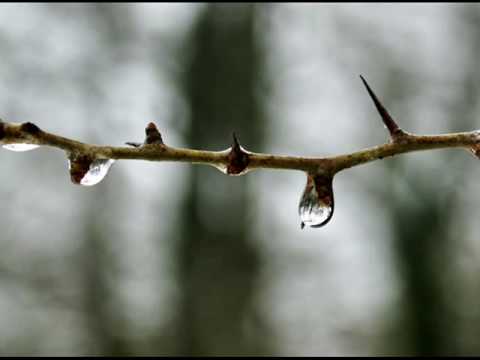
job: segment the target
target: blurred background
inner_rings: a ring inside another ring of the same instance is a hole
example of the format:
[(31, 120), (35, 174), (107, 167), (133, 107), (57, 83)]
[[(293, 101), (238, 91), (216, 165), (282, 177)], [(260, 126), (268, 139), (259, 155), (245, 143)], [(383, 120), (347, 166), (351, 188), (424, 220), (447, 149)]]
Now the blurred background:
[[(462, 149), (411, 153), (342, 171), (334, 180), (336, 208), (332, 221), (324, 228), (300, 230), (297, 206), (307, 179), (300, 171), (259, 170), (242, 177), (227, 177), (211, 167), (141, 161), (118, 161), (103, 182), (91, 188), (71, 184), (65, 154), (57, 149), (43, 148), (23, 154), (0, 150), (0, 355), (478, 355), (480, 351), (480, 230), (479, 161)], [(354, 151), (388, 141), (387, 133), (358, 76), (362, 73), (403, 129), (410, 132), (439, 133), (480, 129), (480, 74), (477, 63), (480, 56), (480, 4), (170, 4), (0, 4), (0, 117), (11, 122), (34, 122), (43, 129), (90, 143), (120, 145), (127, 141), (143, 141), (145, 124), (154, 120), (168, 145), (216, 150), (230, 147), (232, 130), (250, 151), (309, 156), (326, 156)]]

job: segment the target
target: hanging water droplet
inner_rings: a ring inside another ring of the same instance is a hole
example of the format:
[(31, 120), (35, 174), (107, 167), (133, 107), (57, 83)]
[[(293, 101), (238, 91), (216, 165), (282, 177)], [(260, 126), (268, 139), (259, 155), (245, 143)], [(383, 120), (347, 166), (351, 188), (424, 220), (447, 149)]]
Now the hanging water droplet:
[(78, 156), (72, 161), (70, 158), (68, 161), (71, 178), (74, 183), (86, 186), (92, 186), (97, 184), (103, 180), (109, 171), (115, 160), (111, 159), (97, 159), (91, 160), (85, 156)]
[(472, 154), (479, 159), (480, 159), (480, 145), (475, 145), (473, 146), (469, 149)]
[(305, 225), (312, 227), (320, 227), (326, 224), (332, 217), (334, 208), (334, 203), (332, 185), (332, 178), (324, 175), (311, 175), (309, 174), (307, 178), (307, 183), (299, 205), (299, 213), (301, 220), (301, 228), (303, 229)]
[(22, 152), (31, 150), (35, 149), (39, 147), (39, 145), (22, 143), (13, 143), (9, 144), (6, 144), (2, 145), (3, 148), (8, 150), (18, 152)]
[(115, 161), (116, 160), (110, 159), (96, 159), (90, 164), (90, 168), (81, 181), (81, 185), (90, 186), (94, 185), (102, 181)]

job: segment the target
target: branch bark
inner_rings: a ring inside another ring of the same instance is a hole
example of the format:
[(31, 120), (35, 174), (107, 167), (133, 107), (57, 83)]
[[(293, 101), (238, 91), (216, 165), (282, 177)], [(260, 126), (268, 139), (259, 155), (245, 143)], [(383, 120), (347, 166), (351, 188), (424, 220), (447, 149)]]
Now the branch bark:
[(475, 157), (480, 158), (480, 130), (465, 132), (436, 135), (417, 135), (403, 131), (388, 112), (363, 77), (361, 78), (390, 135), (390, 141), (381, 145), (346, 154), (328, 157), (307, 157), (283, 156), (250, 152), (243, 148), (234, 133), (232, 146), (222, 151), (210, 151), (171, 147), (165, 144), (161, 135), (154, 123), (149, 123), (145, 130), (145, 139), (143, 143), (127, 142), (131, 147), (102, 146), (84, 143), (44, 131), (34, 124), (29, 122), (18, 124), (0, 121), (0, 144), (6, 145), (10, 150), (21, 150), (18, 145), (9, 148), (7, 144), (28, 144), (54, 147), (65, 151), (69, 160), (71, 178), (74, 183), (84, 185), (95, 185), (105, 176), (114, 160), (126, 159), (131, 160), (166, 161), (184, 162), (214, 166), (226, 175), (243, 175), (252, 170), (264, 168), (272, 169), (299, 170), (307, 173), (307, 183), (299, 205), (299, 214), (302, 220), (300, 226), (320, 227), (329, 222), (333, 214), (333, 199), (332, 180), (336, 173), (349, 168), (388, 157), (410, 152), (448, 148), (460, 148), (470, 151)]
[[(0, 144), (32, 144), (57, 148), (63, 150), (69, 154), (82, 154), (101, 159), (163, 161), (185, 162), (215, 166), (230, 175), (242, 175), (251, 170), (263, 168), (273, 169), (298, 170), (310, 173), (317, 173), (333, 175), (342, 170), (391, 156), (409, 152), (447, 148), (461, 148), (474, 152), (476, 147), (480, 145), (480, 131), (474, 131), (436, 135), (415, 135), (406, 133), (395, 141), (355, 152), (329, 157), (308, 157), (286, 156), (250, 152), (236, 146), (220, 151), (210, 151), (171, 147), (161, 143), (146, 143), (132, 147), (103, 146), (84, 143), (41, 130), (32, 123), (25, 123), (21, 124), (2, 122), (0, 126)], [(227, 172), (227, 168), (234, 166), (239, 156), (248, 157), (248, 162), (243, 170), (234, 172)]]

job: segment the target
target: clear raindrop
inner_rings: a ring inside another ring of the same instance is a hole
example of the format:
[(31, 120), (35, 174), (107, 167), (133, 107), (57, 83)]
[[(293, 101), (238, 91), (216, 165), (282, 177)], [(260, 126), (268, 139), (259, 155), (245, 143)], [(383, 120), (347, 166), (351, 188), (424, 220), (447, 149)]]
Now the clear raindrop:
[(307, 183), (299, 205), (299, 213), (301, 220), (301, 226), (302, 230), (305, 226), (316, 227), (320, 227), (329, 222), (333, 214), (334, 206), (332, 183), (332, 178), (321, 175), (315, 175), (315, 176), (308, 174)]
[[(220, 162), (217, 163), (211, 163), (208, 165), (210, 165), (214, 167), (224, 174), (228, 174), (227, 164)], [(230, 147), (226, 149), (217, 153), (220, 155), (227, 155), (230, 153), (231, 149), (231, 147)]]
[(8, 150), (18, 152), (22, 152), (31, 150), (35, 149), (39, 147), (39, 145), (22, 143), (13, 143), (9, 144), (6, 144), (2, 145), (3, 148)]
[(210, 165), (214, 167), (224, 174), (228, 174), (227, 170), (227, 166), (224, 164), (219, 163), (217, 164), (212, 164)]
[(76, 183), (85, 186), (92, 186), (97, 184), (103, 180), (109, 171), (115, 160), (111, 159), (96, 159), (87, 164), (89, 168), (84, 168), (83, 172), (82, 170), (84, 163), (79, 163), (72, 167), (72, 162), (69, 160), (68, 162), (70, 171), (72, 176), (72, 180)]
[(469, 149), (473, 155), (479, 159), (480, 159), (480, 147), (479, 145), (475, 145), (473, 146)]

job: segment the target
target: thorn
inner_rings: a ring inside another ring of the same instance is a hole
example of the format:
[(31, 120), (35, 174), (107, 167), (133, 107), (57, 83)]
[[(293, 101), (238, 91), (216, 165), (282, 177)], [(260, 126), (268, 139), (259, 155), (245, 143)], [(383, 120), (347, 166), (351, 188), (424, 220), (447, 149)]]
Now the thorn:
[(235, 133), (236, 132), (232, 132), (233, 142), (233, 143), (232, 147), (240, 149), (240, 145)]
[(233, 143), (228, 157), (227, 174), (232, 175), (238, 175), (242, 173), (247, 167), (249, 162), (249, 157), (247, 153), (242, 149), (234, 131), (232, 134), (233, 139)]
[(360, 77), (375, 105), (377, 110), (382, 118), (383, 122), (387, 128), (390, 134), (393, 139), (399, 136), (405, 134), (399, 127), (395, 121), (391, 116), (386, 109), (379, 100), (362, 75)]
[(145, 129), (146, 136), (145, 140), (145, 144), (159, 144), (163, 145), (164, 144), (160, 133), (156, 126), (153, 122), (150, 122)]
[(303, 230), (305, 226), (305, 223), (302, 221), (300, 225), (301, 229)]
[(125, 144), (133, 147), (137, 147), (136, 148), (141, 146), (142, 145), (141, 143), (133, 142), (125, 142)]
[(0, 120), (0, 141), (4, 136), (5, 138), (5, 126), (4, 122)]

